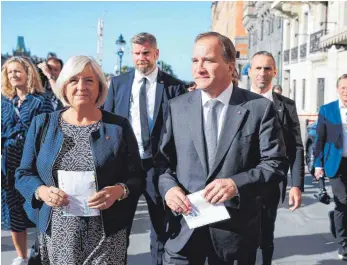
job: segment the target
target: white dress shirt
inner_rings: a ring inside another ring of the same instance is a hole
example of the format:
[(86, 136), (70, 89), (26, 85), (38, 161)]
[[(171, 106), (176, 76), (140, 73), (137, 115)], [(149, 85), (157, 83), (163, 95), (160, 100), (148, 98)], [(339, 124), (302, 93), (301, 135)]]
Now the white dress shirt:
[[(216, 108), (218, 121), (217, 122), (218, 126), (217, 141), (218, 142), (222, 128), (222, 126), (224, 123), (226, 112), (229, 105), (229, 103), (233, 89), (233, 84), (231, 83), (226, 90), (223, 91), (217, 98), (212, 100), (217, 100), (222, 104), (218, 104)], [(207, 93), (202, 90), (201, 89), (202, 99), (203, 114), (204, 122), (203, 120), (204, 127), (204, 131), (206, 131), (207, 116), (208, 114), (210, 101), (211, 99)]]
[(264, 94), (260, 94), (253, 89), (253, 87), (251, 87), (251, 92), (255, 93), (264, 97), (268, 99), (273, 102), (273, 98), (272, 89), (271, 89), (265, 93)]
[(154, 125), (153, 123), (153, 119), (155, 103), (156, 88), (157, 84), (158, 67), (156, 67), (154, 71), (148, 75), (145, 76), (137, 70), (135, 70), (135, 74), (134, 79), (132, 86), (132, 91), (130, 103), (130, 111), (129, 120), (132, 126), (139, 148), (139, 152), (142, 159), (151, 158), (152, 156), (150, 148), (146, 153), (144, 150), (141, 135), (140, 108), (139, 101), (140, 88), (143, 82), (143, 78), (146, 77), (146, 92), (147, 100), (146, 105), (147, 109), (148, 121), (150, 132), (152, 131)]
[[(233, 83), (231, 82), (227, 89), (222, 92), (217, 98), (213, 99), (211, 99), (207, 93), (202, 90), (201, 91), (202, 97), (203, 117), (203, 121), (204, 131), (206, 131), (207, 115), (208, 115), (210, 100), (217, 100), (221, 103), (216, 106), (217, 116), (217, 122), (218, 126), (217, 143), (218, 143), (223, 126), (225, 122), (226, 114), (229, 104), (230, 100), (233, 90)], [(236, 197), (240, 197), (239, 194), (237, 186), (236, 189), (236, 193), (237, 193)]]
[(343, 149), (342, 156), (346, 158), (347, 158), (347, 109), (346, 105), (345, 107), (343, 103), (339, 98), (339, 106), (341, 118), (343, 130), (342, 135), (343, 133)]

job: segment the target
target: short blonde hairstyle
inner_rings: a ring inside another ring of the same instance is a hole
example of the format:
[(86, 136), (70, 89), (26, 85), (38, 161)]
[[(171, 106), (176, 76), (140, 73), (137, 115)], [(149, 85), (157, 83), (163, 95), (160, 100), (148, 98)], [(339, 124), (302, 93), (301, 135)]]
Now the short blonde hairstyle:
[(36, 67), (29, 58), (18, 56), (13, 56), (6, 60), (2, 68), (2, 74), (1, 72), (2, 77), (1, 82), (1, 93), (6, 97), (12, 99), (18, 94), (15, 88), (11, 86), (8, 77), (7, 69), (9, 64), (15, 62), (21, 64), (25, 71), (28, 79), (27, 82), (28, 93), (31, 94), (37, 93), (41, 93), (46, 92), (42, 85), (41, 79)]
[(70, 106), (66, 96), (66, 86), (71, 78), (79, 74), (84, 70), (86, 66), (90, 66), (93, 71), (96, 75), (98, 79), (99, 83), (99, 94), (96, 102), (96, 106), (99, 107), (103, 105), (106, 99), (107, 95), (107, 90), (106, 79), (103, 72), (101, 68), (98, 64), (92, 57), (86, 56), (73, 56), (67, 61), (62, 70), (57, 80), (56, 85), (54, 90), (56, 95), (62, 102), (66, 106)]

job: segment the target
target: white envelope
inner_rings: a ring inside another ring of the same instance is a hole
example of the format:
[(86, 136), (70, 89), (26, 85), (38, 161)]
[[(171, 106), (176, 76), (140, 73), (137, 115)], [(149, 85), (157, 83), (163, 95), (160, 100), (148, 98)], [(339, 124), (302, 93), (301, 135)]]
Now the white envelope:
[(213, 223), (231, 218), (226, 208), (223, 203), (215, 205), (209, 203), (204, 199), (203, 194), (203, 190), (196, 192), (191, 194), (187, 196), (190, 201), (192, 205), (192, 212), (188, 215), (182, 215), (187, 223), (189, 228), (191, 229), (203, 226), (212, 223)]
[(100, 211), (97, 209), (92, 209), (88, 207), (88, 199), (96, 193), (96, 179), (94, 171), (70, 171), (58, 170), (58, 180), (59, 188), (65, 192), (68, 196), (70, 202), (67, 206), (63, 206), (63, 216), (96, 216), (100, 215)]

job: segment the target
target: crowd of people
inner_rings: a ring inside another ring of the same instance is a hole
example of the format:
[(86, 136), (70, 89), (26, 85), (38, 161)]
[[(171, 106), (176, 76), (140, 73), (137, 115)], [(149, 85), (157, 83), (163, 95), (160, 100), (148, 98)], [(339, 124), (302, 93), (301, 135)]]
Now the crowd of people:
[[(261, 248), (263, 265), (271, 265), (274, 251), (274, 233), (278, 203), (285, 200), (287, 185), (290, 184), (288, 197), (291, 212), (300, 207), (304, 188), (304, 151), (295, 101), (283, 96), (281, 85), (272, 86), (272, 80), (277, 74), (276, 63), (271, 53), (262, 50), (252, 55), (249, 73), (252, 85), (250, 91), (238, 87), (238, 75), (235, 68), (236, 50), (230, 38), (215, 32), (198, 34), (194, 43), (192, 61), (193, 82), (188, 85), (157, 68), (159, 52), (155, 35), (140, 32), (131, 39), (134, 70), (108, 79), (94, 59), (87, 56), (73, 56), (66, 63), (54, 56), (36, 66), (28, 58), (13, 56), (3, 64), (1, 85), (2, 191), (2, 220), (11, 233), (17, 256), (12, 265), (28, 265), (27, 248), (27, 228), (37, 226), (40, 264), (79, 264), (88, 265), (105, 264), (126, 265), (131, 230), (138, 201), (142, 194), (146, 198), (150, 219), (150, 248), (152, 265), (204, 265), (207, 259), (209, 265), (251, 265), (256, 263), (256, 249)], [(336, 207), (334, 213), (339, 258), (347, 261), (347, 73), (337, 80), (338, 101), (322, 106), (319, 113), (315, 154), (315, 177), (328, 176), (332, 185)], [(190, 214), (195, 206), (187, 196), (200, 191), (206, 203), (224, 206), (230, 217), (222, 221), (209, 223), (196, 228), (189, 228), (185, 216)], [(46, 78), (41, 81), (38, 69)]]

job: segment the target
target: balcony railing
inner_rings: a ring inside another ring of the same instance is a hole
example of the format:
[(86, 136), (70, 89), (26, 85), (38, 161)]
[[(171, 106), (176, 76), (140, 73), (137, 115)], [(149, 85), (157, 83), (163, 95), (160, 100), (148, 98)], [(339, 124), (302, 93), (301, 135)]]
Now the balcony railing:
[(307, 50), (307, 43), (300, 45), (300, 58), (306, 58)]
[(321, 30), (312, 34), (310, 34), (310, 53), (314, 53), (320, 51), (321, 51), (320, 44), (320, 39), (324, 34), (324, 30)]
[(291, 60), (298, 60), (298, 47), (295, 47), (291, 49)]
[(289, 56), (290, 50), (288, 49), (289, 50), (285, 50), (283, 53), (283, 61), (286, 63), (290, 62), (289, 61)]

